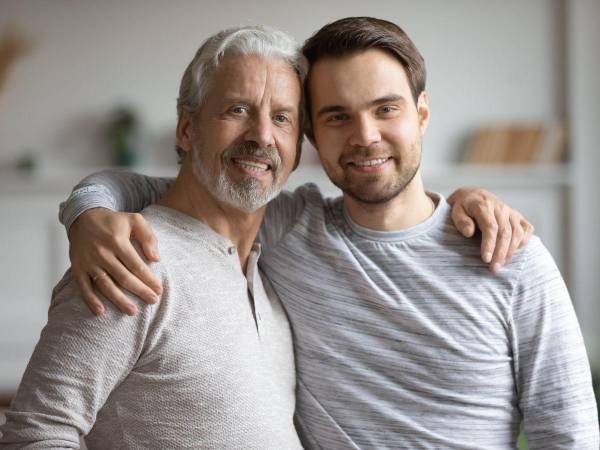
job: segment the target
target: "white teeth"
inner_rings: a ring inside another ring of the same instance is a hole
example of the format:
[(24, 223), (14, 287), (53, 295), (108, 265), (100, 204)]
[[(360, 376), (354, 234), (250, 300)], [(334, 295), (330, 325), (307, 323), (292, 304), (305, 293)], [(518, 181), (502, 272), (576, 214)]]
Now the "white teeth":
[(379, 159), (376, 159), (364, 161), (358, 161), (354, 162), (354, 165), (361, 167), (371, 166), (378, 165), (382, 164), (386, 162), (388, 158), (383, 158)]
[(260, 163), (255, 161), (251, 161), (243, 160), (245, 161), (238, 160), (234, 160), (235, 163), (239, 166), (246, 169), (251, 170), (263, 170), (261, 171), (267, 170), (269, 166), (266, 164)]

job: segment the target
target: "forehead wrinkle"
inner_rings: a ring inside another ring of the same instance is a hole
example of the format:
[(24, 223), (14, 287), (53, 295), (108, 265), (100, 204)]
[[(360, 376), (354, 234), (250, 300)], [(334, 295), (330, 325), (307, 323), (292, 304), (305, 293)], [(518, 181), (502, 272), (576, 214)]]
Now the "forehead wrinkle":
[[(276, 60), (266, 67), (266, 72), (265, 85), (268, 81), (270, 86), (269, 95), (270, 99), (273, 104), (273, 109), (282, 112), (298, 112), (299, 108), (299, 103), (302, 94), (301, 87), (296, 71), (287, 63), (281, 60)], [(286, 93), (286, 95), (281, 95), (281, 93)]]
[(257, 87), (261, 86), (264, 93), (266, 82), (265, 68), (264, 64), (256, 64), (260, 59), (253, 55), (243, 56), (228, 55), (222, 59), (220, 64), (213, 75), (215, 81), (221, 85), (225, 96), (234, 98), (247, 97), (249, 92), (255, 91)]
[[(228, 61), (229, 67), (225, 69), (224, 77), (228, 84), (224, 90), (223, 101), (239, 101), (251, 105), (257, 105), (272, 104), (274, 100), (279, 100), (277, 104), (272, 105), (274, 110), (298, 112), (299, 98), (295, 99), (296, 95), (300, 96), (300, 84), (296, 73), (292, 67), (282, 61), (267, 59), (256, 56), (241, 57), (241, 62)], [(282, 92), (289, 92), (289, 96), (278, 95)], [(252, 58), (260, 64), (250, 62)], [(294, 94), (293, 101), (288, 99)], [(235, 64), (232, 69), (231, 64)]]

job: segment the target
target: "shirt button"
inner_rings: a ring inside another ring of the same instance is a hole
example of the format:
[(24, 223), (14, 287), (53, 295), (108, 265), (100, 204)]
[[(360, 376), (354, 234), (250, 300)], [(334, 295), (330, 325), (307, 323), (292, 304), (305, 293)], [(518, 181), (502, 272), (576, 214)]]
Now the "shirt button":
[(228, 250), (227, 249), (229, 255), (233, 255), (236, 254), (236, 248), (234, 247), (229, 247)]

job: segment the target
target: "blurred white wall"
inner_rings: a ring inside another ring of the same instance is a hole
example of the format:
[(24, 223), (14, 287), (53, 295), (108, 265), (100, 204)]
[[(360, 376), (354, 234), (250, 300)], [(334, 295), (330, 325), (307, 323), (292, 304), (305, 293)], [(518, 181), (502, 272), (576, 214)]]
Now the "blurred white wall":
[(572, 282), (570, 288), (578, 309), (578, 315), (583, 327), (587, 348), (596, 366), (600, 368), (600, 278), (600, 237), (598, 230), (600, 223), (600, 67), (600, 0), (571, 0), (569, 4), (567, 21), (568, 27), (567, 47), (569, 51), (565, 63), (569, 68), (568, 85), (568, 110), (570, 119), (575, 186), (572, 204), (572, 213), (575, 220), (571, 231), (572, 245)]
[(600, 97), (598, 81), (600, 77), (600, 0), (506, 0), (336, 1), (308, 0), (295, 3), (269, 0), (258, 3), (239, 0), (165, 2), (158, 0), (81, 1), (65, 0), (0, 0), (0, 31), (11, 24), (33, 41), (32, 52), (17, 63), (0, 95), (0, 166), (26, 151), (35, 154), (42, 168), (86, 168), (108, 164), (110, 158), (102, 138), (102, 127), (110, 111), (122, 103), (136, 108), (143, 123), (142, 145), (145, 165), (174, 164), (172, 147), (177, 89), (182, 73), (202, 40), (223, 27), (260, 22), (285, 29), (302, 41), (323, 24), (347, 15), (371, 15), (394, 21), (409, 32), (427, 61), (432, 120), (424, 145), (424, 165), (437, 165), (459, 160), (461, 145), (473, 127), (493, 121), (533, 121), (568, 118), (571, 128), (571, 146), (574, 171), (573, 223), (570, 240), (574, 272), (572, 288), (591, 354), (600, 363), (600, 333), (595, 325), (600, 315), (600, 240), (595, 229), (600, 221), (599, 187)]
[(535, 121), (560, 117), (562, 99), (560, 54), (555, 51), (556, 16), (561, 13), (556, 1), (540, 0), (489, 0), (482, 2), (473, 0), (377, 1), (307, 1), (295, 2), (265, 1), (257, 3), (238, 0), (165, 2), (158, 0), (137, 1), (3, 0), (0, 4), (0, 29), (11, 22), (33, 39), (34, 49), (15, 68), (4, 92), (0, 93), (0, 160), (27, 149), (39, 155), (44, 164), (94, 165), (107, 162), (98, 127), (116, 104), (125, 103), (137, 107), (146, 128), (144, 144), (147, 164), (173, 160), (170, 146), (175, 119), (175, 101), (181, 74), (201, 42), (209, 35), (222, 28), (239, 24), (265, 23), (290, 31), (300, 42), (327, 22), (349, 15), (371, 15), (391, 20), (405, 28), (425, 56), (429, 72), (428, 86), (432, 108), (432, 122), (425, 143), (425, 161), (442, 162), (457, 160), (459, 149), (471, 127), (497, 119)]

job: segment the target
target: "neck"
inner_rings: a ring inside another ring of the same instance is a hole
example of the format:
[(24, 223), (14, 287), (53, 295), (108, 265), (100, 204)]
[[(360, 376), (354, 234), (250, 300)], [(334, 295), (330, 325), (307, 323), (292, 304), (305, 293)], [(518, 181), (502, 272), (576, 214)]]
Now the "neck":
[(205, 223), (219, 234), (229, 239), (237, 249), (243, 271), (246, 273), (248, 259), (261, 224), (265, 209), (264, 207), (252, 213), (245, 212), (214, 198), (210, 192), (196, 179), (189, 164), (184, 163), (174, 183), (166, 194), (160, 199), (159, 204), (179, 211)]
[(417, 172), (414, 178), (401, 193), (386, 203), (376, 204), (370, 204), (364, 203), (344, 194), (344, 205), (351, 219), (360, 226), (379, 231), (397, 231), (410, 228), (423, 222), (432, 215), (435, 205), (429, 196), (425, 193), (420, 172)]

